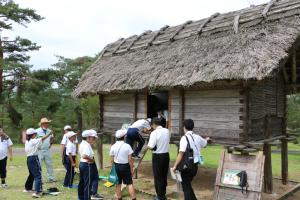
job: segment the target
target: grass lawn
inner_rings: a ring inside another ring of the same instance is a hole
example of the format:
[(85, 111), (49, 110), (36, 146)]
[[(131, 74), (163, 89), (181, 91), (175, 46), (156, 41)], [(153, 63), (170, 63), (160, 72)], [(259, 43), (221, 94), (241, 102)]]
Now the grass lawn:
[[(12, 162), (8, 161), (8, 174), (7, 183), (10, 187), (7, 189), (0, 189), (0, 200), (21, 200), (32, 199), (30, 194), (22, 193), (22, 191), (24, 188), (24, 183), (27, 177), (28, 173), (26, 163), (26, 157), (22, 155), (16, 155)], [(65, 171), (61, 164), (61, 160), (58, 152), (53, 155), (53, 159), (55, 172), (58, 182), (54, 184), (46, 183), (43, 185), (44, 189), (51, 187), (58, 187), (62, 192), (58, 197), (52, 196), (45, 196), (45, 199), (59, 199), (63, 200), (70, 199), (77, 199), (77, 190), (71, 189), (67, 189), (62, 187), (62, 183), (65, 173)], [(222, 149), (221, 146), (214, 145), (208, 147), (202, 151), (205, 159), (205, 167), (217, 168), (219, 160), (219, 156)], [(300, 155), (289, 155), (289, 177), (293, 180), (300, 181)], [(273, 172), (274, 176), (280, 176), (281, 167), (280, 160), (280, 154), (272, 154), (273, 168)], [(103, 194), (108, 198), (105, 199), (112, 199), (114, 194), (114, 188), (105, 188), (101, 182), (99, 185), (99, 192)], [(109, 145), (104, 145), (104, 163), (107, 164), (109, 160), (108, 152), (109, 148)], [(175, 160), (176, 156), (177, 149), (175, 145), (171, 145), (171, 160)], [(289, 144), (289, 150), (300, 150), (300, 145), (293, 144)], [(109, 169), (100, 170), (100, 175), (106, 175), (109, 173)], [(139, 199), (152, 199), (151, 197), (140, 194), (138, 196)], [(151, 154), (149, 151), (146, 155), (145, 160), (147, 161), (151, 161)], [(46, 180), (45, 173), (46, 169), (43, 169), (43, 179)], [(76, 178), (74, 183), (78, 182), (78, 178)], [(128, 194), (124, 193), (128, 198)]]

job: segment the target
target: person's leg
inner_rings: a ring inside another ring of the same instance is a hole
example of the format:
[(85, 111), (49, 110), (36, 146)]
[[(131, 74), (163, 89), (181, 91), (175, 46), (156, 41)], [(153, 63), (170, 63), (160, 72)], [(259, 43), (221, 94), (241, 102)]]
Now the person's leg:
[(127, 132), (126, 139), (126, 143), (130, 145), (131, 147), (132, 148), (133, 148), (134, 142), (134, 138), (133, 137), (134, 133), (134, 129), (133, 128), (129, 128)]
[(28, 190), (33, 190), (34, 177), (29, 168), (28, 159), (27, 157), (27, 165), (29, 174), (25, 183), (25, 190), (30, 191)]
[(79, 200), (83, 200), (84, 192), (84, 177), (83, 179), (85, 169), (84, 166), (84, 164), (82, 163), (79, 164), (80, 177), (78, 187), (78, 198)]
[(80, 180), (78, 188), (78, 199), (81, 200), (90, 200), (90, 169), (89, 164), (81, 162), (80, 165)]
[(7, 165), (7, 157), (5, 157), (5, 158), (1, 160), (1, 162), (0, 166), (1, 170), (0, 169), (1, 173), (1, 177), (0, 175), (1, 179), (1, 184), (4, 185), (6, 184), (5, 179), (6, 179), (7, 171), (6, 169)]
[(46, 151), (44, 151), (44, 158), (47, 170), (48, 180), (50, 181), (54, 181), (55, 179), (53, 171), (53, 166), (51, 154), (50, 155), (50, 150)]
[(170, 159), (168, 152), (167, 154), (164, 154), (162, 160), (162, 171), (161, 178), (162, 176), (161, 180), (162, 184), (161, 188), (162, 196), (163, 196), (165, 200), (166, 198), (166, 189), (168, 184), (167, 181), (169, 169), (169, 165)]
[(66, 172), (63, 185), (65, 187), (69, 187), (70, 185), (69, 186), (71, 175), (71, 168), (72, 168), (71, 164), (70, 159), (66, 159), (65, 162), (65, 167), (67, 171)]
[(160, 176), (159, 169), (160, 168), (159, 155), (157, 154), (152, 154), (152, 167), (154, 179), (154, 184), (157, 196), (159, 197), (160, 191), (160, 182), (159, 184), (160, 180)]
[(128, 189), (128, 191), (132, 200), (135, 200), (136, 199), (136, 195), (135, 190), (133, 186), (133, 184), (129, 185), (127, 185)]
[(116, 195), (118, 199), (122, 199), (121, 188), (122, 185), (121, 184), (117, 184), (115, 188)]
[(29, 167), (30, 171), (33, 175), (34, 176), (35, 188), (35, 192), (37, 193), (41, 193), (42, 191), (42, 181), (41, 170), (39, 162), (38, 157), (34, 156), (30, 156), (32, 157), (29, 157)]
[(145, 143), (145, 141), (141, 134), (140, 135), (137, 131), (135, 138), (135, 139), (138, 143), (138, 145), (136, 149), (134, 151), (134, 155), (138, 156), (143, 147)]
[(99, 176), (96, 164), (94, 162), (91, 166), (91, 195), (96, 195), (98, 192), (98, 188)]
[(195, 195), (193, 190), (192, 185), (191, 183), (194, 177), (197, 172), (197, 168), (195, 167), (191, 170), (181, 172), (182, 178), (182, 187), (184, 194), (184, 199), (187, 200), (197, 200), (196, 196)]

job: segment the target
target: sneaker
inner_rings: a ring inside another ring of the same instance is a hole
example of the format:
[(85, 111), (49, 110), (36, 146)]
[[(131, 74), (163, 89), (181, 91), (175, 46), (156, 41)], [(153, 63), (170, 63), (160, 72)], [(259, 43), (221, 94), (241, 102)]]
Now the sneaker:
[(1, 184), (2, 189), (3, 188), (7, 188), (9, 186), (6, 184)]
[(24, 193), (30, 193), (35, 191), (33, 190), (28, 190), (24, 189), (23, 192)]
[(91, 196), (91, 200), (100, 200), (104, 199), (104, 196), (100, 194), (96, 194)]
[(78, 185), (76, 184), (72, 184), (74, 185), (68, 187), (71, 189), (77, 189), (78, 187)]
[(41, 198), (41, 194), (43, 193), (34, 193), (33, 192), (32, 197), (37, 198)]

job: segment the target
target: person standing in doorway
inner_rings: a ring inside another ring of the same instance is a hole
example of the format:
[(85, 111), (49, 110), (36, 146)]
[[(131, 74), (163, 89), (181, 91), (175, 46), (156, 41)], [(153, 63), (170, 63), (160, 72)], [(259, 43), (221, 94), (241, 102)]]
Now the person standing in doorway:
[(196, 175), (198, 170), (198, 165), (200, 161), (200, 153), (201, 149), (205, 147), (210, 139), (209, 137), (205, 138), (205, 139), (198, 135), (193, 133), (194, 125), (194, 121), (191, 119), (186, 119), (183, 123), (183, 130), (185, 134), (180, 140), (179, 151), (176, 161), (174, 165), (171, 169), (171, 170), (175, 171), (182, 160), (183, 158), (189, 143), (193, 151), (193, 154), (194, 164), (191, 169), (187, 169), (181, 170), (182, 183), (182, 187), (184, 194), (184, 199), (187, 200), (197, 200), (197, 199), (193, 190), (191, 182)]
[(155, 130), (150, 134), (150, 138), (148, 144), (148, 148), (152, 150), (152, 164), (154, 179), (155, 188), (157, 196), (154, 200), (167, 200), (166, 195), (167, 179), (169, 167), (169, 163), (170, 159), (169, 153), (170, 133), (168, 129), (162, 127), (162, 120), (156, 117), (152, 119), (152, 128)]
[[(51, 134), (51, 137), (49, 137), (43, 141), (43, 143), (39, 152), (39, 156), (40, 164), (42, 165), (43, 161), (45, 164), (47, 169), (48, 181), (51, 182), (56, 182), (53, 171), (53, 165), (51, 156), (50, 151), (51, 146), (53, 141), (53, 134)], [(39, 123), (40, 126), (41, 127), (36, 130), (37, 132), (37, 137), (43, 137), (46, 135), (47, 135), (52, 132), (49, 128), (49, 124), (51, 121), (46, 118), (42, 118)]]
[(143, 147), (145, 143), (145, 141), (141, 134), (139, 134), (143, 132), (146, 133), (150, 133), (151, 129), (151, 120), (150, 118), (148, 119), (141, 119), (135, 122), (131, 125), (127, 131), (126, 143), (129, 144), (133, 149), (134, 142), (138, 142), (138, 146), (137, 147), (132, 155), (132, 157), (136, 158), (140, 158), (139, 155), (139, 154)]
[(6, 180), (7, 170), (7, 159), (9, 158), (11, 162), (13, 157), (12, 152), (12, 146), (13, 144), (11, 140), (4, 132), (2, 128), (0, 128), (0, 172), (1, 182), (0, 187), (5, 188), (7, 188)]

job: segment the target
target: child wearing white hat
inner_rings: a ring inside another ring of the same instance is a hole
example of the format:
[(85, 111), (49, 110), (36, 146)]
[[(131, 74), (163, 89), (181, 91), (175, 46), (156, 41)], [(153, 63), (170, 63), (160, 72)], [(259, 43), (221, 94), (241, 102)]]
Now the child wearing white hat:
[(35, 183), (35, 192), (31, 195), (36, 198), (40, 198), (42, 194), (42, 183), (41, 168), (38, 156), (39, 152), (39, 148), (42, 146), (42, 142), (48, 138), (52, 135), (52, 133), (48, 133), (48, 134), (40, 138), (36, 138), (37, 134), (36, 130), (32, 128), (28, 128), (30, 129), (27, 129), (26, 134), (25, 151), (27, 156), (27, 164), (29, 172), (29, 175), (25, 184), (25, 188), (24, 192), (27, 192), (32, 191), (33, 183), (34, 181)]
[[(64, 125), (64, 134), (60, 144), (61, 144), (61, 153), (62, 159), (62, 163), (65, 167), (66, 160), (70, 159), (69, 158), (68, 154), (67, 156), (66, 153), (66, 147), (69, 140), (67, 136), (67, 133), (71, 131), (72, 131), (72, 127), (70, 125), (66, 125), (65, 127)], [(76, 155), (77, 157), (78, 149), (78, 143), (77, 136), (74, 142), (76, 147)]]
[(85, 130), (82, 134), (82, 139), (83, 139), (79, 146), (80, 160), (79, 168), (80, 172), (80, 179), (78, 187), (78, 200), (84, 200), (97, 199), (99, 200), (104, 198), (103, 196), (97, 193), (98, 191), (98, 184), (99, 176), (97, 168), (94, 157), (94, 153), (91, 145), (96, 142), (97, 137), (98, 139), (97, 132), (94, 130)]
[(75, 175), (74, 169), (76, 165), (76, 147), (75, 142), (77, 133), (73, 132), (74, 131), (69, 131), (69, 132), (65, 134), (68, 139), (65, 152), (66, 157), (64, 167), (65, 165), (66, 171), (67, 169), (63, 185), (65, 187), (73, 188), (77, 188), (77, 187), (73, 185), (74, 173)]
[(6, 171), (7, 163), (7, 159), (8, 157), (11, 161), (12, 159), (12, 146), (13, 144), (11, 140), (4, 132), (2, 128), (0, 128), (0, 174), (1, 182), (0, 187), (5, 188), (7, 187), (6, 181), (7, 169)]
[(111, 164), (113, 164), (114, 163), (119, 182), (116, 186), (115, 190), (117, 195), (118, 200), (122, 200), (121, 185), (123, 184), (121, 183), (126, 184), (131, 198), (133, 200), (137, 199), (136, 198), (135, 190), (133, 186), (133, 182), (132, 178), (133, 172), (133, 159), (132, 157), (133, 151), (130, 145), (124, 142), (125, 136), (127, 134), (127, 130), (118, 130), (115, 135), (117, 139), (116, 143), (111, 147), (110, 152), (111, 160)]

